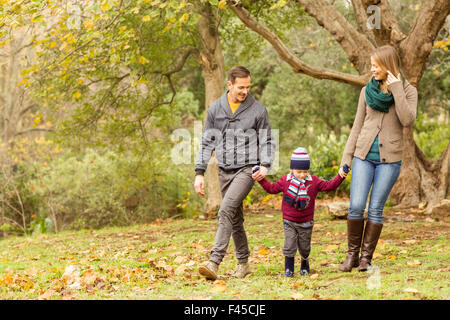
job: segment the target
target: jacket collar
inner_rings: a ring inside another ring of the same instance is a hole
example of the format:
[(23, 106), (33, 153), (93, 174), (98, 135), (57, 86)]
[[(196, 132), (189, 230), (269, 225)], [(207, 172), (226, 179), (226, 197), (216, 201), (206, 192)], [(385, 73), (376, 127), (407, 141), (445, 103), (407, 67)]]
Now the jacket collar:
[(227, 95), (229, 91), (228, 89), (220, 98), (220, 102), (221, 106), (225, 111), (229, 117), (233, 118), (235, 117), (249, 107), (255, 102), (255, 99), (249, 92), (246, 98), (240, 105), (234, 114), (231, 111), (227, 96)]

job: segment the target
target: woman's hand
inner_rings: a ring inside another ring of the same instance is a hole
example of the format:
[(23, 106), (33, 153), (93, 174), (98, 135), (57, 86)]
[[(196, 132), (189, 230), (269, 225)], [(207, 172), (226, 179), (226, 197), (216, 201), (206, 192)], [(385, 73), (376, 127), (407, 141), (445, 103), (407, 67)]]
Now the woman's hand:
[(347, 174), (343, 169), (343, 167), (341, 167), (340, 169), (339, 167), (339, 171), (338, 173), (342, 178), (346, 178)]
[(399, 73), (396, 78), (388, 69), (387, 73), (388, 72), (386, 83), (388, 85), (392, 84), (396, 82), (400, 82), (401, 80), (400, 81), (401, 77), (401, 74)]

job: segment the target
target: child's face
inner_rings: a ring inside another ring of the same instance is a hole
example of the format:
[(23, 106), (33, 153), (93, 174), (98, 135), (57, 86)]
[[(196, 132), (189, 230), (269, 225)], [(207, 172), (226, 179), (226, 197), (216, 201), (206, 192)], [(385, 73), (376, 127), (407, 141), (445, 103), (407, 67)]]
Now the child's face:
[(298, 179), (300, 180), (304, 180), (309, 174), (309, 170), (292, 170), (292, 174)]

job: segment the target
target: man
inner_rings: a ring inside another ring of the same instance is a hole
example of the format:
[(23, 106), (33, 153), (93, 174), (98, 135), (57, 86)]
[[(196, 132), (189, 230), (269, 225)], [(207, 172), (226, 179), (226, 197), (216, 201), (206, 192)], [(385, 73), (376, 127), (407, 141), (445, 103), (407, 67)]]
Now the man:
[[(196, 163), (195, 191), (203, 197), (205, 193), (204, 174), (212, 153), (215, 149), (219, 170), (219, 182), (222, 196), (222, 200), (218, 215), (218, 227), (208, 263), (199, 268), (199, 273), (208, 279), (216, 280), (218, 268), (226, 253), (231, 235), (233, 238), (238, 266), (234, 273), (235, 277), (242, 278), (250, 273), (248, 258), (250, 254), (246, 234), (244, 229), (243, 202), (253, 186), (254, 178), (258, 180), (265, 177), (272, 163), (275, 149), (272, 139), (270, 125), (266, 108), (261, 104), (249, 93), (251, 80), (249, 70), (241, 66), (237, 66), (229, 69), (227, 85), (228, 89), (218, 100), (213, 102), (209, 108), (202, 138), (201, 146)], [(252, 174), (252, 168), (256, 165), (260, 166), (259, 170)]]

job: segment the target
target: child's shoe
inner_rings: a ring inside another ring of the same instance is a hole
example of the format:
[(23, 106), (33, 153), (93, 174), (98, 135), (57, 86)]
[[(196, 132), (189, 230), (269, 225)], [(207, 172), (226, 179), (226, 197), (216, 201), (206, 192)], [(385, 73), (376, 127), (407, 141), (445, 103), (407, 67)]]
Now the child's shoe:
[(285, 257), (285, 273), (281, 276), (286, 277), (292, 277), (294, 274), (294, 257)]
[(288, 269), (286, 269), (284, 275), (283, 273), (282, 277), (293, 277), (294, 273), (294, 272)]
[(303, 275), (308, 275), (310, 271), (309, 262), (309, 260), (302, 257), (301, 262), (301, 267), (300, 274)]

